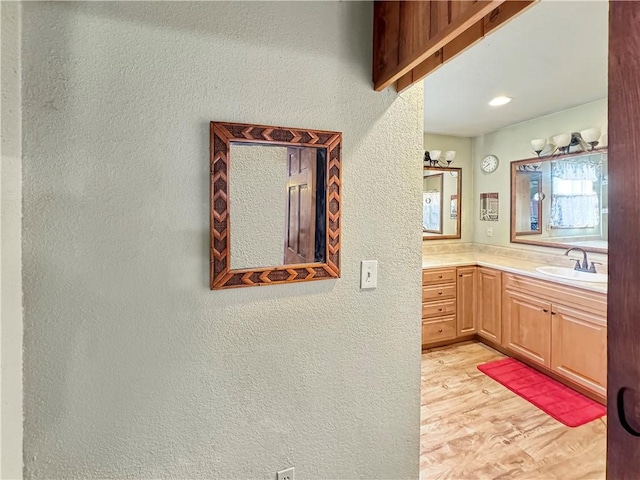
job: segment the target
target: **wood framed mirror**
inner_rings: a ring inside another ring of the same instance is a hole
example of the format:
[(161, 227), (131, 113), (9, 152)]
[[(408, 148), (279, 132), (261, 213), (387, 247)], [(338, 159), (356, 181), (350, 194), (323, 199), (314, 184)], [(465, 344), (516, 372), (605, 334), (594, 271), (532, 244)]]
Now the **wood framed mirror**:
[(606, 147), (596, 150), (528, 159), (511, 162), (511, 242), (533, 245), (561, 248), (579, 247), (591, 252), (608, 253), (608, 157)]
[(461, 213), (462, 169), (450, 167), (423, 167), (423, 240), (457, 239), (461, 238)]
[(340, 278), (341, 178), (341, 157), (342, 133), (336, 132), (223, 122), (210, 122), (210, 288), (215, 289), (268, 285), (336, 278)]

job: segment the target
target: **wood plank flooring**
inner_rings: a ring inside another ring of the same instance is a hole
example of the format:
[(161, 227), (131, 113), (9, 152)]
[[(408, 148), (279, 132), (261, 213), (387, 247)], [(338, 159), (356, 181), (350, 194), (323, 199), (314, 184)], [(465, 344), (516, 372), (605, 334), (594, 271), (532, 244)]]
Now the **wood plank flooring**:
[(422, 355), (421, 432), (420, 480), (443, 479), (562, 479), (605, 479), (606, 449), (606, 417), (576, 428), (568, 428), (479, 371), (476, 366), (505, 356), (479, 342), (465, 342), (460, 344), (425, 351)]

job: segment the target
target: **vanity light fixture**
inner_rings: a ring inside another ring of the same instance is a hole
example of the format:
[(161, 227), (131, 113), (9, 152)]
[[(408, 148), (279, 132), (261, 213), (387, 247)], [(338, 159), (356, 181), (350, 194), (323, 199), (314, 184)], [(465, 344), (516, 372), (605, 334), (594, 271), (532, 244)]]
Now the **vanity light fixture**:
[(537, 155), (539, 157), (540, 157), (542, 152), (545, 148), (547, 145), (547, 140), (545, 139), (533, 139), (535, 140), (531, 140), (531, 144), (534, 151)]
[(580, 132), (582, 139), (591, 146), (591, 151), (593, 151), (598, 144), (600, 139), (601, 134), (601, 130), (597, 128), (589, 128)]
[(560, 150), (560, 153), (564, 154), (569, 153), (569, 148), (572, 141), (572, 134), (568, 133), (563, 133), (553, 136), (552, 139), (553, 143), (555, 144), (556, 148)]
[(505, 105), (512, 101), (512, 98), (507, 96), (497, 96), (487, 103), (489, 104), (489, 105), (494, 107), (499, 106)]
[(450, 167), (451, 163), (453, 162), (457, 152), (452, 150), (444, 152), (444, 163), (441, 159), (442, 155), (442, 150), (432, 150), (430, 151), (425, 151), (424, 160), (424, 165), (432, 167)]
[(579, 132), (563, 133), (552, 136), (549, 140), (541, 138), (531, 140), (531, 146), (539, 158), (547, 146), (550, 148), (549, 156), (567, 154), (571, 152), (571, 147), (580, 147), (580, 150), (585, 152), (595, 150), (595, 147), (600, 144), (601, 134), (600, 128), (589, 128)]

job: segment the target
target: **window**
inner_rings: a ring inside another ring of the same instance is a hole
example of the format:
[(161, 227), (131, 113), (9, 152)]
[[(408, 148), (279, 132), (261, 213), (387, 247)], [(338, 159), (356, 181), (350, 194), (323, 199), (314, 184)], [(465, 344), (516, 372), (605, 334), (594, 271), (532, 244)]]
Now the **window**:
[(599, 223), (599, 200), (593, 184), (598, 180), (600, 167), (587, 162), (579, 163), (568, 161), (556, 161), (551, 164), (552, 187), (551, 204), (550, 227), (555, 228), (595, 228)]

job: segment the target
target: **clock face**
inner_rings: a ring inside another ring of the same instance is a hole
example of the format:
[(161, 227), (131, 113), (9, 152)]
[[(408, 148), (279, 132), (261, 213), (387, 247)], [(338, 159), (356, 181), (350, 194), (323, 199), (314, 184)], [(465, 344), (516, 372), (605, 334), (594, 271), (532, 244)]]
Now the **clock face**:
[(482, 161), (481, 167), (483, 171), (487, 173), (491, 173), (495, 171), (497, 169), (498, 165), (498, 158), (494, 155), (487, 155)]

